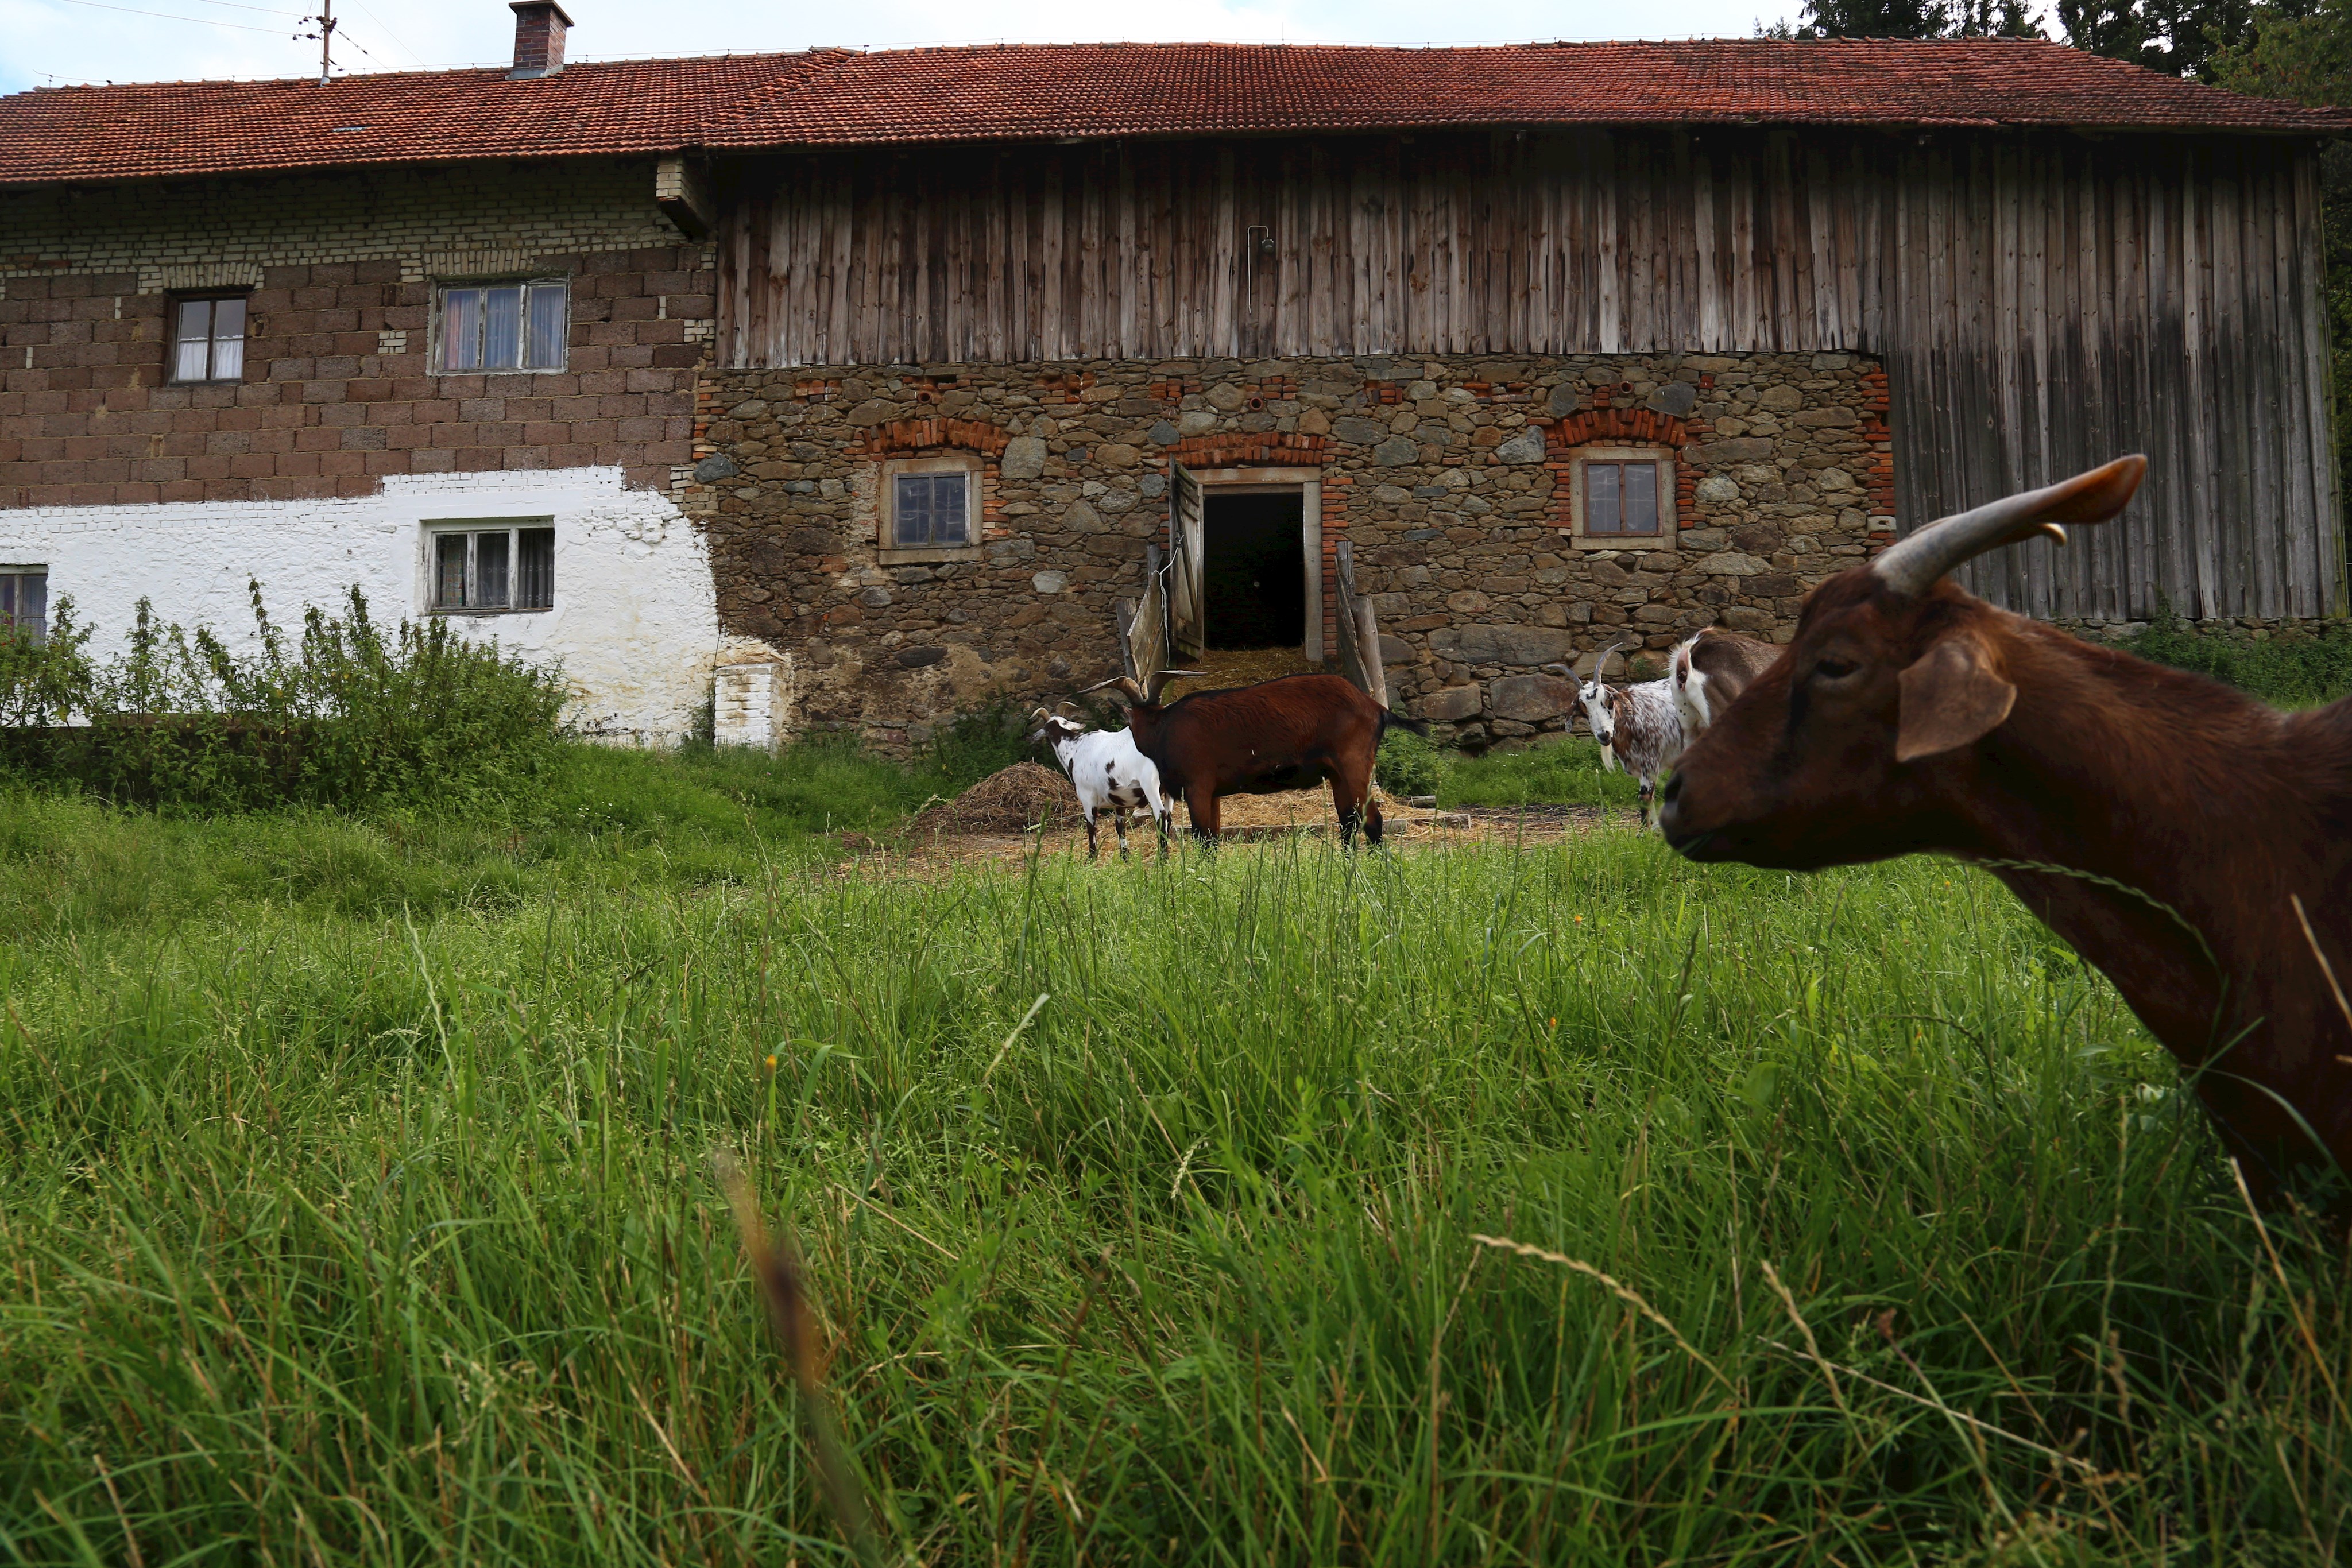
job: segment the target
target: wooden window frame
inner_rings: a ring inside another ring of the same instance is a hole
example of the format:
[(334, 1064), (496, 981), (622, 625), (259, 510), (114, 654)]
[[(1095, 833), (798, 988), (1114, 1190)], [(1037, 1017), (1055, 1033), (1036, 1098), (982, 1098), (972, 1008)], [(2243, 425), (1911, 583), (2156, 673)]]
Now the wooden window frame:
[(33, 611), (30, 640), (37, 644), (46, 642), (47, 627), (47, 621), (48, 569), (45, 564), (0, 564), (0, 630), (13, 629), (22, 623), (18, 618), (24, 605), (23, 584), (27, 580), (39, 580), (38, 601)]
[[(573, 281), (568, 274), (533, 274), (504, 277), (436, 278), (433, 284), (427, 373), (437, 376), (487, 376), (561, 374), (568, 369)], [(448, 362), (452, 346), (448, 329), (449, 298), (454, 293), (515, 287), (523, 291), (519, 308), (516, 365), (453, 367)], [(562, 326), (556, 335), (557, 362), (551, 364), (524, 364), (520, 361), (529, 352), (533, 295), (550, 286), (561, 286), (563, 297)]]
[[(555, 610), (555, 520), (551, 517), (427, 519), (423, 523), (420, 564), (422, 613), (434, 616), (473, 617), (546, 613)], [(443, 603), (441, 596), (441, 540), (453, 538), (466, 538), (462, 593), (469, 600), (478, 596), (478, 540), (484, 536), (506, 534), (507, 603), (494, 605)], [(545, 603), (513, 604), (521, 571), (522, 535), (548, 534), (548, 581)]]
[[(238, 384), (245, 381), (253, 319), (249, 302), (249, 288), (174, 291), (166, 295), (164, 333), (165, 381), (177, 385)], [(205, 373), (200, 376), (184, 376), (180, 373), (181, 344), (180, 328), (184, 308), (200, 303), (215, 307), (205, 340)], [(240, 327), (233, 339), (225, 340), (216, 329), (218, 304), (234, 301), (241, 312)], [(215, 374), (223, 341), (234, 341), (237, 348), (237, 365), (234, 374)]]
[[(884, 459), (878, 465), (877, 505), (877, 541), (878, 559), (884, 564), (912, 564), (981, 559), (986, 511), (987, 479), (985, 460), (980, 454), (958, 451), (927, 456)], [(968, 541), (961, 545), (898, 546), (896, 508), (897, 481), (901, 476), (960, 472), (967, 475), (967, 512)]]
[[(1672, 447), (1644, 444), (1593, 443), (1571, 449), (1570, 469), (1570, 543), (1578, 551), (1620, 550), (1644, 551), (1676, 549), (1680, 523), (1675, 508), (1678, 455)], [(1655, 463), (1660, 469), (1658, 493), (1658, 530), (1653, 534), (1594, 534), (1587, 531), (1588, 466), (1592, 464)]]

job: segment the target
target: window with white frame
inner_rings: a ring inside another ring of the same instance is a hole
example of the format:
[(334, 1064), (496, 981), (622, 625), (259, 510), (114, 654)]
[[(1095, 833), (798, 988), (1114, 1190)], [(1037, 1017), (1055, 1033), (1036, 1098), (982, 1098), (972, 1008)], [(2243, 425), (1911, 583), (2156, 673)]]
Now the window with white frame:
[(536, 279), (443, 286), (438, 292), (436, 366), (445, 372), (559, 371), (564, 367), (568, 329), (568, 282), (562, 278)]
[(426, 529), (427, 603), (431, 612), (466, 614), (547, 610), (552, 607), (554, 567), (554, 530), (549, 518), (525, 519), (471, 519), (433, 523)]
[(1591, 445), (1575, 449), (1570, 480), (1572, 532), (1578, 544), (1591, 548), (1671, 548), (1675, 543), (1675, 464), (1672, 453), (1661, 447)]
[(47, 577), (45, 566), (0, 566), (0, 631), (9, 631), (38, 643), (45, 638)]
[(885, 559), (955, 559), (974, 553), (979, 546), (983, 508), (982, 464), (976, 455), (957, 453), (933, 457), (891, 459), (882, 465), (880, 487), (881, 549)]
[(176, 382), (235, 382), (243, 380), (247, 311), (247, 299), (241, 294), (222, 296), (173, 298), (169, 304), (172, 335), (171, 380)]

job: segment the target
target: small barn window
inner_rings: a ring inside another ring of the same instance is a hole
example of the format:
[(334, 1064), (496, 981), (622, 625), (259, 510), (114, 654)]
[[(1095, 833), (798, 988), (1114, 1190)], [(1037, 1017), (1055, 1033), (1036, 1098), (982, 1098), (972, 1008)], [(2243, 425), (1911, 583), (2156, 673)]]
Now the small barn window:
[(568, 283), (562, 277), (444, 287), (439, 290), (437, 368), (449, 372), (544, 371), (563, 370), (568, 332)]
[(892, 546), (902, 549), (962, 546), (970, 542), (969, 475), (961, 472), (932, 474), (901, 474), (894, 476)]
[(1596, 446), (1583, 448), (1575, 455), (1570, 477), (1570, 525), (1576, 545), (1591, 549), (1671, 549), (1675, 542), (1675, 464), (1671, 454), (1661, 449)]
[(982, 528), (983, 474), (981, 460), (974, 455), (951, 454), (939, 457), (894, 459), (881, 465), (878, 501), (881, 554), (887, 561), (962, 559), (976, 554)]
[(236, 382), (243, 380), (247, 309), (247, 298), (242, 295), (173, 298), (169, 306), (172, 326), (171, 380), (176, 382)]
[(39, 643), (46, 638), (47, 570), (41, 567), (0, 567), (0, 628)]
[(541, 519), (517, 521), (474, 521), (431, 525), (426, 535), (427, 602), (431, 612), (468, 614), (545, 610), (552, 608), (554, 564), (554, 528)]

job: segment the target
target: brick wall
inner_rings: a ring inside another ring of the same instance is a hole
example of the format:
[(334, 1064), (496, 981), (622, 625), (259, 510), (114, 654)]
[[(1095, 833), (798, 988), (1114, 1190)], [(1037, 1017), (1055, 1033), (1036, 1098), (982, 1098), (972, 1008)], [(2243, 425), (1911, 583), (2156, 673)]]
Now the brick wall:
[[(386, 476), (616, 466), (635, 487), (670, 487), (690, 461), (694, 384), (712, 337), (714, 273), (709, 246), (685, 244), (654, 206), (650, 162), (618, 160), (455, 171), (394, 171), (0, 195), (0, 507), (347, 497), (374, 493)], [(572, 278), (567, 367), (560, 372), (436, 376), (427, 359), (435, 277), (561, 271)], [(246, 374), (240, 383), (168, 383), (166, 304), (173, 288), (249, 287)]]

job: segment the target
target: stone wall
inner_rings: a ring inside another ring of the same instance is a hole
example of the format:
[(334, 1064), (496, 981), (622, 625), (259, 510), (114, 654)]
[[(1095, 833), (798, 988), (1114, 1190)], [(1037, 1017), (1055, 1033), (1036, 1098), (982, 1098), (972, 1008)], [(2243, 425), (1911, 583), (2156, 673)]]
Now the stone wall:
[[(1375, 598), (1393, 702), (1468, 744), (1562, 728), (1570, 689), (1557, 670), (1619, 639), (1656, 650), (1706, 624), (1786, 639), (1803, 593), (1893, 534), (1885, 374), (1857, 355), (1675, 355), (1121, 362), (716, 373), (701, 390), (689, 505), (709, 528), (721, 624), (730, 634), (794, 653), (801, 722), (855, 732), (885, 747), (921, 742), (936, 721), (993, 697), (1052, 700), (1118, 670), (1111, 601), (1139, 592), (1145, 543), (1165, 536), (1165, 458), (1201, 469), (1307, 468), (1320, 475), (1323, 541), (1352, 540), (1359, 589)], [(976, 559), (886, 565), (878, 549), (878, 472), (888, 456), (972, 452), (982, 461), (987, 524)], [(1570, 538), (1567, 474), (1581, 444), (1664, 446), (1677, 459), (1674, 548), (1617, 550)]]
[[(633, 487), (671, 487), (688, 463), (695, 378), (713, 338), (714, 276), (710, 246), (685, 244), (656, 208), (650, 160), (583, 161), (0, 193), (0, 507), (299, 499), (373, 495), (390, 476), (617, 466)], [(434, 278), (545, 272), (572, 277), (568, 362), (561, 372), (435, 374), (427, 358)], [(240, 382), (168, 383), (165, 311), (173, 290), (250, 289), (245, 375)]]

